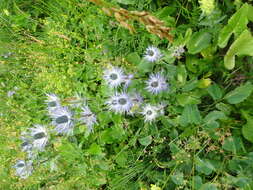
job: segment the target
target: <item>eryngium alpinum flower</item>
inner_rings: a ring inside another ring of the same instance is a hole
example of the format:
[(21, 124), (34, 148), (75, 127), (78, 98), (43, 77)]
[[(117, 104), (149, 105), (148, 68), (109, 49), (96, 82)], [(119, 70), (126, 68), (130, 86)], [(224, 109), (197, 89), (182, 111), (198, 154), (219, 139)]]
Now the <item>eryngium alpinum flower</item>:
[(153, 94), (157, 94), (163, 91), (167, 90), (168, 86), (168, 85), (165, 78), (162, 74), (158, 73), (154, 74), (151, 74), (149, 77), (148, 81), (146, 81), (146, 90), (151, 93)]
[(159, 49), (153, 46), (149, 46), (146, 50), (144, 55), (144, 59), (145, 59), (150, 62), (154, 62), (159, 60), (162, 56), (162, 55)]
[(51, 115), (53, 120), (52, 123), (55, 127), (55, 132), (56, 130), (57, 134), (71, 135), (73, 132), (74, 124), (72, 118), (72, 114), (70, 110), (66, 107), (58, 107), (56, 110), (55, 109)]
[(95, 116), (94, 112), (93, 114), (87, 105), (85, 106), (83, 106), (82, 109), (80, 121), (84, 123), (87, 127), (88, 129), (88, 133), (92, 132), (93, 131), (93, 127), (96, 123), (97, 124), (96, 114)]
[(29, 129), (30, 131), (30, 135), (32, 138), (32, 147), (37, 150), (42, 151), (43, 151), (48, 142), (48, 134), (45, 126), (41, 125), (34, 125), (34, 127)]
[(162, 105), (157, 105), (155, 106), (150, 104), (146, 104), (143, 108), (143, 111), (140, 113), (144, 116), (144, 120), (145, 122), (149, 122), (149, 123), (153, 121), (158, 117), (164, 113), (163, 108), (165, 107)]
[(106, 103), (111, 111), (115, 111), (117, 113), (128, 113), (132, 107), (133, 105), (131, 98), (128, 94), (124, 92), (118, 93), (116, 92), (113, 96), (109, 98), (109, 99)]
[(60, 104), (60, 100), (55, 94), (51, 93), (50, 94), (46, 94), (47, 96), (47, 100), (45, 100), (46, 104), (47, 104), (47, 108), (50, 116), (52, 112), (56, 109), (61, 106)]
[(115, 88), (121, 85), (124, 81), (124, 74), (122, 69), (117, 67), (110, 66), (110, 68), (109, 68), (104, 71), (104, 75), (103, 77), (105, 81), (109, 86), (109, 87), (114, 88)]
[(25, 162), (24, 160), (18, 160), (14, 166), (12, 167), (16, 169), (16, 175), (23, 179), (25, 179), (31, 175), (33, 170), (32, 163), (32, 161)]

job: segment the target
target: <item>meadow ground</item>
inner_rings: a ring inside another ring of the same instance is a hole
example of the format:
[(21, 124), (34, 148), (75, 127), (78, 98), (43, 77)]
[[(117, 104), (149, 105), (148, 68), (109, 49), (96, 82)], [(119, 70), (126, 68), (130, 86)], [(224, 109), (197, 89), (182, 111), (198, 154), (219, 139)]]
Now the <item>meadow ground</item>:
[(253, 190), (253, 72), (252, 1), (234, 0), (110, 0), (0, 0), (0, 190), (106, 190)]

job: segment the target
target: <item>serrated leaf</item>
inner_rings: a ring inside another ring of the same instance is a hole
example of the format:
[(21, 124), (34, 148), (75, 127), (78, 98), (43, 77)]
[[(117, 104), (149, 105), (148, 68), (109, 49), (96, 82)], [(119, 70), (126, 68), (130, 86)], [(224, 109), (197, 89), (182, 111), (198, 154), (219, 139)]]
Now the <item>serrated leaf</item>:
[(203, 31), (197, 32), (192, 35), (190, 40), (188, 41), (187, 46), (188, 52), (191, 54), (195, 54), (200, 52), (204, 49), (208, 47), (211, 42), (211, 38), (212, 38), (211, 34), (204, 30)]
[(235, 104), (239, 103), (243, 101), (248, 97), (249, 97), (252, 92), (253, 88), (253, 85), (249, 82), (245, 84), (246, 85), (241, 86), (230, 92), (225, 96), (225, 99), (231, 104)]
[(235, 56), (241, 56), (245, 55), (249, 56), (253, 56), (253, 38), (251, 34), (248, 30), (245, 30), (233, 43), (230, 47), (226, 54), (224, 58), (224, 64), (227, 69), (233, 69), (235, 65)]
[(229, 20), (227, 25), (222, 29), (219, 35), (218, 42), (218, 46), (222, 48), (224, 48), (227, 44), (229, 39), (233, 33), (237, 36), (241, 34), (247, 27), (248, 21), (248, 5), (246, 2)]

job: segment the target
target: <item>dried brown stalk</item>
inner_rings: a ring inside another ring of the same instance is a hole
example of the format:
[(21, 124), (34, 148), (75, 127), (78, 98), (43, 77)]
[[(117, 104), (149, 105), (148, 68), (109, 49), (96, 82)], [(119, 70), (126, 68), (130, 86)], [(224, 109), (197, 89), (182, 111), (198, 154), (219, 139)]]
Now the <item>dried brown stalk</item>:
[(129, 11), (125, 9), (121, 8), (112, 7), (111, 5), (106, 2), (102, 0), (87, 0), (94, 3), (102, 7), (102, 10), (109, 16), (114, 16), (121, 26), (127, 29), (132, 33), (136, 32), (134, 28), (130, 23), (129, 25), (129, 21), (134, 20), (132, 21), (137, 21), (145, 25), (148, 32), (149, 32), (158, 36), (162, 39), (164, 38), (169, 40), (171, 43), (173, 40), (173, 36), (169, 33), (171, 30), (171, 28), (165, 26), (164, 22), (153, 16), (148, 12), (144, 11), (138, 12), (140, 11)]

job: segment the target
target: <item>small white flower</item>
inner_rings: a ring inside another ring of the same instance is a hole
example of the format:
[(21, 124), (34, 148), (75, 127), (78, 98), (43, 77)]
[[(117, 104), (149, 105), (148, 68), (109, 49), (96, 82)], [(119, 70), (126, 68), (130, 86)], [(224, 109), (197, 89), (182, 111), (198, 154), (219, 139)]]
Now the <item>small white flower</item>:
[(42, 151), (43, 151), (48, 142), (48, 134), (46, 130), (45, 126), (39, 125), (34, 125), (34, 127), (29, 129), (30, 131), (30, 135), (32, 138), (32, 147), (37, 150)]
[(157, 94), (163, 91), (167, 90), (168, 86), (168, 85), (164, 76), (159, 73), (155, 73), (157, 74), (151, 74), (148, 80), (147, 82), (146, 80), (146, 86), (147, 84), (146, 89), (147, 91), (153, 94)]
[(144, 117), (144, 121), (147, 122), (151, 122), (155, 120), (156, 118), (163, 114), (163, 106), (161, 105), (154, 106), (154, 105), (147, 104), (143, 107), (143, 111), (141, 113)]
[(55, 127), (55, 131), (59, 134), (71, 135), (73, 132), (74, 122), (73, 124), (72, 118), (72, 114), (67, 107), (59, 107), (52, 113), (52, 117), (53, 119), (52, 123)]
[(181, 56), (185, 51), (184, 47), (185, 46), (181, 45), (179, 46), (178, 46), (174, 48), (173, 49), (172, 56), (177, 58), (181, 58)]
[(117, 113), (125, 113), (129, 112), (133, 105), (132, 101), (130, 97), (127, 93), (121, 92), (123, 93), (118, 93), (116, 92), (106, 103), (109, 107), (109, 109), (116, 112)]
[(127, 87), (128, 89), (128, 87), (131, 83), (134, 76), (133, 74), (128, 74), (130, 75), (124, 75), (123, 80), (125, 90)]
[(18, 160), (14, 166), (12, 167), (16, 169), (16, 175), (23, 179), (25, 179), (31, 175), (33, 170), (32, 163), (32, 161), (25, 162), (24, 160)]
[(121, 85), (124, 81), (124, 74), (122, 69), (120, 68), (111, 66), (110, 68), (105, 70), (104, 73), (104, 79), (107, 84), (112, 88), (115, 88)]
[(86, 124), (86, 125), (88, 128), (88, 133), (92, 132), (93, 130), (93, 126), (98, 123), (97, 122), (96, 115), (93, 113), (92, 113), (88, 106), (83, 106), (82, 109), (80, 121), (81, 121)]
[(150, 46), (146, 49), (144, 57), (147, 61), (152, 62), (158, 61), (162, 56), (162, 55), (159, 49), (153, 46)]
[(56, 109), (61, 106), (60, 104), (60, 100), (56, 95), (51, 93), (52, 94), (46, 94), (47, 96), (47, 100), (44, 102), (46, 102), (49, 114), (51, 115), (52, 112)]

